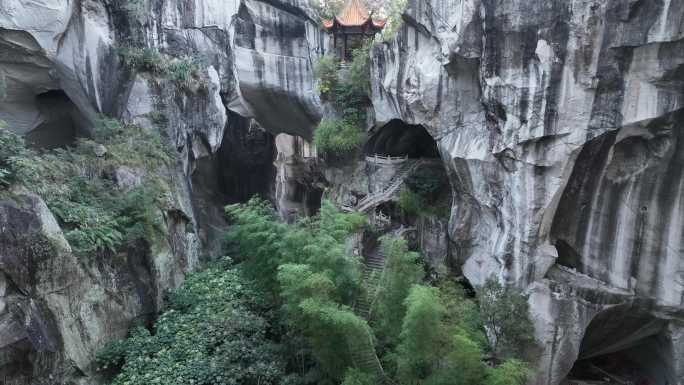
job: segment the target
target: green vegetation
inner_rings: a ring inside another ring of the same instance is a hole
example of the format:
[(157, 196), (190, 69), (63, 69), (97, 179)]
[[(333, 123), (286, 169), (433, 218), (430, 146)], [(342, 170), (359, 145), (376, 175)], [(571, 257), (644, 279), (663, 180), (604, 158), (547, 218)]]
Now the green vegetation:
[(364, 127), (366, 123), (366, 110), (369, 105), (369, 59), (368, 46), (354, 51), (352, 61), (347, 64), (345, 71), (341, 73), (339, 62), (336, 58), (329, 56), (321, 57), (315, 66), (314, 73), (317, 80), (317, 87), (323, 99), (333, 102), (340, 110), (341, 119), (323, 119), (314, 133), (314, 142), (317, 148), (324, 153), (335, 156), (339, 156), (352, 152), (362, 144), (364, 139)]
[(28, 149), (21, 138), (4, 130), (0, 130), (0, 184), (6, 187), (12, 183), (20, 183), (43, 198), (64, 229), (66, 237), (75, 252), (81, 255), (89, 255), (96, 252), (114, 252), (125, 243), (143, 239), (150, 241), (160, 234), (162, 225), (157, 203), (164, 194), (166, 187), (160, 178), (148, 178), (141, 184), (127, 189), (117, 188), (110, 174), (119, 167), (124, 166), (136, 172), (154, 175), (160, 167), (171, 162), (171, 156), (159, 136), (135, 126), (123, 126), (115, 120), (103, 119), (96, 128), (93, 139), (80, 139), (74, 147), (41, 152)]
[(315, 132), (314, 142), (317, 148), (328, 154), (337, 155), (342, 155), (346, 153), (352, 152), (360, 146), (364, 139), (364, 134), (355, 123), (348, 120), (330, 119), (323, 119), (319, 125)]
[(199, 58), (187, 56), (179, 57), (174, 57), (164, 54), (153, 48), (142, 48), (130, 46), (123, 46), (118, 48), (118, 53), (125, 67), (131, 70), (150, 73), (162, 77), (170, 79), (183, 89), (190, 90), (202, 88), (206, 86), (205, 82), (201, 74), (202, 64)]
[(517, 289), (504, 287), (494, 277), (490, 277), (479, 291), (478, 296), (483, 322), (490, 334), (492, 350), (497, 358), (509, 358), (520, 357), (523, 348), (533, 342), (534, 327), (528, 317), (529, 312), (527, 298)]
[(447, 178), (443, 171), (439, 171), (432, 169), (419, 169), (408, 177), (405, 181), (405, 187), (401, 189), (398, 203), (399, 206), (406, 215), (413, 216), (433, 216), (448, 212), (448, 208), (439, 207), (439, 200), (440, 196), (447, 184)]
[(189, 275), (183, 285), (168, 297), (166, 308), (157, 320), (153, 332), (141, 327), (133, 330), (129, 338), (109, 344), (97, 357), (98, 368), (103, 371), (119, 371), (112, 381), (112, 385), (133, 385), (166, 384), (170, 385), (207, 384), (223, 385), (236, 384), (254, 385), (285, 384), (285, 361), (280, 353), (280, 347), (266, 336), (271, 326), (270, 320), (264, 316), (268, 308), (253, 283), (246, 279), (227, 260), (212, 265), (203, 271)]
[(317, 90), (325, 100), (333, 96), (331, 94), (336, 86), (338, 81), (339, 60), (334, 55), (327, 55), (320, 57), (314, 66), (314, 76), (317, 80)]
[(384, 40), (388, 40), (393, 36), (394, 36), (401, 26), (403, 22), (402, 15), (407, 5), (407, 0), (390, 0), (386, 2), (384, 7), (387, 14), (387, 18), (385, 26), (382, 32), (382, 36)]
[[(350, 352), (345, 349), (347, 340), (353, 335), (369, 334), (367, 323), (351, 311), (350, 305), (360, 290), (360, 262), (357, 257), (347, 254), (344, 242), (351, 233), (358, 231), (365, 222), (364, 217), (358, 214), (341, 214), (328, 202), (323, 203), (318, 217), (304, 220), (294, 225), (285, 225), (279, 222), (267, 203), (258, 199), (252, 199), (247, 204), (228, 206), (227, 211), (237, 225), (229, 237), (235, 251), (246, 257), (242, 263), (245, 273), (273, 294), (275, 302), (279, 303), (292, 339), (305, 341), (308, 349), (295, 358), (301, 362), (292, 366), (308, 368), (300, 375), (323, 382), (341, 379), (351, 362)], [(306, 362), (311, 362), (311, 357), (315, 357), (316, 367), (307, 367)], [(293, 347), (297, 352), (302, 349)]]
[[(102, 369), (121, 368), (113, 384), (171, 383), (224, 384), (319, 384), (368, 385), (380, 383), (375, 371), (354, 362), (360, 351), (378, 355), (387, 376), (400, 385), (524, 385), (530, 373), (528, 366), (513, 355), (499, 357), (495, 366), (485, 365), (485, 353), (491, 354), (484, 327), (492, 315), (485, 307), (482, 316), (476, 302), (466, 297), (464, 289), (447, 279), (434, 286), (425, 283), (425, 274), (418, 255), (407, 248), (406, 240), (388, 237), (380, 238), (387, 264), (378, 280), (377, 293), (366, 293), (371, 299), (370, 322), (356, 314), (353, 303), (368, 289), (363, 285), (359, 258), (349, 253), (346, 242), (351, 235), (364, 229), (366, 218), (356, 213), (341, 213), (328, 202), (323, 202), (319, 215), (293, 224), (281, 223), (268, 202), (253, 197), (248, 203), (228, 206), (226, 211), (235, 224), (228, 235), (228, 250), (239, 257), (236, 266), (225, 261), (191, 277), (184, 286), (170, 297), (169, 304), (151, 332), (137, 328), (127, 340), (110, 345), (98, 358)], [(515, 308), (507, 322), (529, 322), (521, 307), (524, 297), (514, 290), (500, 291), (493, 282), (480, 290), (495, 308)], [(519, 337), (507, 334), (521, 330), (501, 326), (498, 341), (512, 341)]]
[[(358, 214), (341, 214), (326, 201), (322, 206), (320, 216), (289, 225), (281, 223), (267, 203), (253, 199), (248, 204), (230, 206), (226, 209), (237, 224), (230, 236), (234, 251), (244, 257), (242, 267), (247, 274), (274, 293), (275, 302), (281, 307), (287, 339), (300, 342), (288, 348), (300, 353), (289, 355), (297, 358), (297, 363), (289, 366), (298, 369), (298, 375), (317, 383), (370, 384), (378, 382), (373, 375), (353, 366), (351, 351), (355, 342), (370, 338), (376, 341), (375, 349), (388, 375), (402, 384), (441, 384), (486, 385), (511, 368), (523, 369), (518, 377), (512, 377), (510, 384), (522, 385), (519, 379), (527, 379), (526, 365), (518, 366), (519, 361), (504, 361), (505, 368), (490, 368), (484, 364), (484, 353), (489, 347), (477, 304), (465, 296), (463, 289), (452, 283), (444, 282), (435, 288), (422, 284), (425, 274), (417, 254), (408, 250), (405, 240), (393, 238), (381, 238), (386, 264), (375, 293), (369, 293), (372, 303), (370, 324), (355, 314), (352, 306), (356, 297), (363, 292), (358, 259), (345, 253), (344, 240), (364, 223)], [(517, 323), (528, 319), (526, 314), (516, 313)], [(518, 303), (525, 300), (519, 293), (510, 291)]]
[(4, 188), (17, 181), (21, 160), (29, 154), (22, 137), (7, 130), (6, 124), (0, 120), (0, 189)]
[(419, 261), (419, 254), (409, 251), (407, 243), (403, 238), (383, 237), (381, 242), (386, 260), (384, 273), (380, 278), (374, 305), (374, 312), (376, 320), (374, 324), (379, 336), (384, 343), (391, 346), (392, 342), (396, 342), (401, 331), (402, 320), (406, 310), (404, 300), (408, 295), (409, 291), (412, 286), (421, 282), (424, 276), (424, 270)]

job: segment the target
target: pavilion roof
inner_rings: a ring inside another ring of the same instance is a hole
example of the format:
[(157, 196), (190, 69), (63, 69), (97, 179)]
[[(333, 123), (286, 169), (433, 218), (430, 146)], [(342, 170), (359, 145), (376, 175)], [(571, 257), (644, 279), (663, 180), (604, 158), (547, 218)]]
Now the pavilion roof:
[(330, 20), (326, 19), (323, 20), (323, 28), (330, 29), (336, 25), (344, 27), (360, 27), (369, 24), (373, 27), (381, 30), (385, 24), (385, 20), (371, 18), (373, 17), (365, 5), (359, 0), (348, 0), (341, 12)]

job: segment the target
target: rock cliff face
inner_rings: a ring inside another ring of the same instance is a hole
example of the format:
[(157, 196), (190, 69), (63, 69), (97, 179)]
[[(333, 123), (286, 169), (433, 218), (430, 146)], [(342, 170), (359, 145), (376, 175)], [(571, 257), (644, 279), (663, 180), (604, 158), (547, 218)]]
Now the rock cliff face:
[[(274, 134), (284, 132), (310, 138), (319, 118), (318, 98), (313, 91), (312, 60), (323, 48), (322, 38), (307, 4), (294, 1), (272, 1), (52, 0), (39, 1), (3, 0), (0, 4), (0, 119), (39, 149), (71, 145), (78, 137), (89, 136), (100, 113), (162, 133), (177, 151), (177, 165), (163, 174), (173, 191), (170, 204), (163, 213), (167, 238), (147, 252), (126, 252), (117, 261), (81, 261), (72, 254), (57, 223), (40, 198), (23, 192), (0, 198), (0, 382), (4, 384), (75, 383), (94, 384), (93, 355), (109, 340), (122, 337), (132, 322), (148, 322), (159, 308), (162, 291), (179, 285), (185, 273), (197, 266), (199, 255), (216, 251), (216, 233), (226, 225), (222, 217), (222, 205), (245, 199), (257, 192), (271, 197), (275, 185)], [(188, 88), (161, 74), (127, 67), (118, 53), (123, 46), (153, 49), (171, 57), (193, 57), (200, 65), (201, 87)], [(26, 237), (36, 241), (45, 238), (46, 249), (34, 254)]]
[[(407, 144), (419, 137), (393, 138), (383, 125), (425, 130), (420, 142), (434, 140), (451, 185), (453, 201), (448, 225), (427, 222), (420, 240), (432, 260), (441, 262), (447, 254), (474, 286), (491, 276), (529, 292), (539, 348), (534, 354), (538, 367), (533, 384), (557, 385), (568, 376), (581, 378), (581, 366), (609, 356), (637, 364), (640, 373), (653, 384), (684, 384), (684, 126), (684, 0), (411, 0), (403, 17), (405, 23), (396, 36), (372, 49), (373, 151), (392, 153), (392, 142)], [(173, 190), (172, 204), (164, 213), (168, 236), (159, 248), (141, 255), (127, 254), (123, 261), (85, 264), (73, 256), (55, 220), (40, 198), (20, 189), (0, 198), (0, 376), (6, 384), (63, 382), (94, 383), (93, 355), (106, 341), (123, 335), (132, 321), (146, 318), (157, 310), (162, 291), (176, 286), (197, 263), (200, 254), (215, 250), (215, 232), (222, 229), (221, 206), (259, 192), (272, 197), (284, 218), (313, 213), (326, 186), (334, 200), (351, 204), (372, 191), (375, 176), (362, 160), (321, 168), (315, 151), (306, 143), (323, 112), (313, 87), (312, 62), (326, 50), (327, 38), (318, 30), (316, 17), (304, 0), (100, 0), (3, 0), (0, 9), (0, 118), (39, 148), (62, 146), (88, 135), (101, 112), (164, 134), (177, 151), (177, 165), (166, 173)], [(187, 89), (165, 77), (124, 67), (116, 50), (129, 45), (152, 48), (174, 57), (194, 56), (201, 62), (202, 89)], [(34, 251), (22, 237), (28, 237), (47, 247)]]
[[(682, 384), (684, 379), (680, 337), (684, 319), (684, 228), (682, 224), (682, 142), (684, 1), (558, 1), (437, 0), (411, 1), (404, 17), (406, 24), (395, 39), (375, 48), (373, 59), (373, 102), (378, 122), (399, 119), (426, 127), (437, 142), (455, 193), (448, 232), (466, 276), (475, 286), (491, 276), (528, 290), (541, 350), (536, 384), (558, 384), (570, 371), (575, 360), (619, 353), (637, 360), (654, 383)], [(644, 359), (647, 355), (662, 357), (658, 362)], [(610, 330), (625, 322), (620, 332)], [(628, 313), (632, 322), (624, 321)]]

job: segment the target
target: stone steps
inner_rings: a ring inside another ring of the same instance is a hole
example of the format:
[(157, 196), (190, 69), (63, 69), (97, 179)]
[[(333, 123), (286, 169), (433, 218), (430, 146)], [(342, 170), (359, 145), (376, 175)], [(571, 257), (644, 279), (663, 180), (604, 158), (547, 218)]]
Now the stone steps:
[[(384, 255), (381, 249), (364, 260), (363, 279), (364, 293), (357, 298), (354, 308), (355, 313), (367, 320), (371, 318), (371, 309), (373, 298), (369, 298), (375, 293), (380, 280), (380, 276), (384, 268)], [(359, 369), (375, 375), (378, 384), (392, 384), (391, 380), (386, 376), (375, 350), (375, 347), (369, 334), (368, 339), (362, 338), (350, 342), (350, 349), (354, 365)]]

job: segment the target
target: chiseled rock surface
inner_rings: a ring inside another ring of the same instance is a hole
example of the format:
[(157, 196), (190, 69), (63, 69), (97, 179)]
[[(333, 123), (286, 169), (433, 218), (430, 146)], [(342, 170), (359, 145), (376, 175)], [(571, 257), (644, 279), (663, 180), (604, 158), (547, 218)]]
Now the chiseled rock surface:
[[(418, 0), (409, 2), (404, 25), (397, 37), (373, 51), (373, 102), (378, 122), (399, 118), (411, 124), (423, 124), (436, 140), (452, 182), (455, 195), (449, 229), (467, 278), (476, 286), (492, 275), (507, 283), (528, 289), (541, 350), (535, 384), (555, 385), (564, 379), (576, 359), (602, 347), (583, 340), (598, 313), (601, 318), (610, 307), (632, 304), (643, 311), (643, 324), (654, 318), (666, 324), (651, 333), (667, 342), (660, 354), (672, 364), (662, 365), (659, 383), (684, 384), (680, 332), (667, 332), (684, 318), (684, 229), (682, 121), (684, 66), (684, 1), (594, 0)], [(637, 323), (620, 339), (639, 339)], [(613, 322), (620, 324), (621, 313), (615, 311)]]

